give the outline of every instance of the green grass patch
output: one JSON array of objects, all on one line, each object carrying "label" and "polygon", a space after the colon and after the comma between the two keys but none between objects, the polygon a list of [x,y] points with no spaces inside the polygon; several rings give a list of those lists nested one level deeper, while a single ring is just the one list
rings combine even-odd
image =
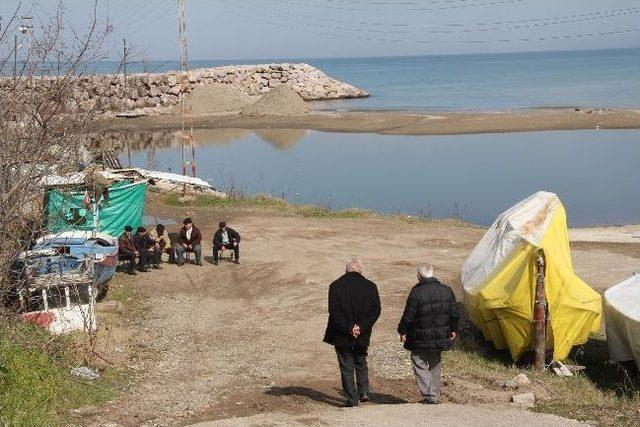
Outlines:
[{"label": "green grass patch", "polygon": [[101,379],[86,383],[72,375],[69,370],[83,364],[78,337],[73,335],[54,336],[34,325],[23,323],[15,319],[1,318],[0,324],[0,420],[5,425],[65,425],[70,410],[81,406],[98,403],[112,398],[115,394],[115,389]]},{"label": "green grass patch", "polygon": [[217,197],[209,195],[198,195],[190,200],[184,201],[179,194],[169,194],[164,200],[166,204],[174,206],[182,206],[186,205],[200,207],[237,208],[235,207],[256,208],[267,208],[284,210],[289,206],[287,202],[281,199],[264,195],[260,195],[253,197],[247,197],[229,196],[225,198]]},{"label": "green grass patch", "polygon": [[372,214],[368,211],[355,208],[342,210],[338,211],[323,207],[314,205],[301,205],[292,207],[293,211],[297,214],[307,217],[322,218],[362,218]]},{"label": "green grass patch", "polygon": [[230,196],[223,198],[207,195],[199,195],[186,201],[176,194],[170,194],[164,200],[165,203],[172,206],[185,206],[227,208],[258,208],[286,212],[306,217],[323,218],[361,218],[371,214],[369,211],[355,208],[342,210],[333,210],[329,208],[315,205],[292,205],[282,199],[266,195],[260,195],[253,197]]}]

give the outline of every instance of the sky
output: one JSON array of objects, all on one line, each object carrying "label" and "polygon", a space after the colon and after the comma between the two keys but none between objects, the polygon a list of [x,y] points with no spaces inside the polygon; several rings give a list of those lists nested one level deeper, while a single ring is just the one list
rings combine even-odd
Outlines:
[{"label": "sky", "polygon": [[[347,0],[185,0],[187,39],[190,60],[198,60],[353,57],[358,56],[388,56],[587,49],[640,47],[640,0]],[[126,38],[134,59],[167,60],[180,58],[177,37],[177,0],[98,0],[98,12],[101,19],[114,26],[107,48],[112,59],[117,59],[121,53],[122,38]],[[21,5],[21,13],[43,17],[57,6],[59,0],[0,0],[0,13],[4,27],[17,4]],[[89,0],[62,0],[66,10],[68,23],[80,31],[86,27],[93,2]]]}]

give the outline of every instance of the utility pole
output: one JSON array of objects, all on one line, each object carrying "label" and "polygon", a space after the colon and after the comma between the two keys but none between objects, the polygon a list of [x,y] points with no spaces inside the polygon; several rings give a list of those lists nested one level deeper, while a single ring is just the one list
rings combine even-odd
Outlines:
[{"label": "utility pole", "polygon": [[127,71],[126,73],[127,57],[128,53],[127,48],[126,38],[123,38],[123,81],[124,87],[126,90],[127,82]]},{"label": "utility pole", "polygon": [[[180,58],[181,84],[184,84],[184,74],[188,72],[188,64],[187,43],[185,35],[185,29],[186,27],[184,13],[185,0],[178,0],[178,41],[180,49]],[[185,153],[185,140],[188,140],[191,146],[191,152],[192,158],[190,163],[192,174],[195,178],[195,150],[192,131],[187,136],[185,133],[185,116],[184,93],[184,87],[181,87],[179,94],[180,99],[181,117],[181,130],[182,174],[187,176],[187,165]],[[186,184],[183,188],[183,194],[186,193]],[[188,76],[187,78],[187,85],[188,83]]]},{"label": "utility pole", "polygon": [[18,38],[17,34],[14,34],[14,45],[13,54],[14,58],[13,65],[13,74],[14,80],[17,76],[17,58],[18,42]]},{"label": "utility pole", "polygon": [[[28,66],[29,59],[31,52],[31,36],[33,28],[31,24],[32,16],[21,16],[22,21],[21,24],[18,28],[18,31],[22,33],[27,35],[27,48],[25,56],[25,61]],[[18,51],[17,42],[17,35],[15,35],[14,40],[14,76],[18,75],[17,74],[17,49]]]},{"label": "utility pole", "polygon": [[181,59],[180,66],[180,70],[183,72],[189,71],[188,70],[187,42],[185,36],[185,29],[184,6],[184,0],[178,0],[178,38],[180,49]]},{"label": "utility pole", "polygon": [[536,260],[537,272],[536,279],[535,300],[533,313],[534,323],[534,350],[535,356],[533,369],[540,372],[544,370],[546,362],[546,338],[547,316],[547,303],[545,287],[545,258],[543,250],[539,250],[536,254]]}]

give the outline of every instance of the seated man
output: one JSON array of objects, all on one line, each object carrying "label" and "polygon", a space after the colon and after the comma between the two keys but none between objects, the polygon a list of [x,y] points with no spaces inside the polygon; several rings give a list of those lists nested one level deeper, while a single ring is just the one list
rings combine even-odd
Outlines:
[{"label": "seated man", "polygon": [[[149,232],[149,236],[156,242],[162,254],[162,253],[167,252],[171,250],[171,241],[166,230],[165,226],[162,224],[157,224],[156,227]],[[159,263],[163,262],[162,261],[162,257],[160,254]]]},{"label": "seated man", "polygon": [[158,245],[154,239],[150,237],[148,233],[144,227],[138,227],[136,236],[134,238],[134,243],[139,254],[139,258],[138,269],[145,272],[149,271],[149,265],[156,269],[159,269],[160,257],[162,253]]},{"label": "seated man", "polygon": [[136,275],[136,257],[139,255],[133,239],[131,226],[126,226],[123,234],[119,237],[118,242],[118,260],[129,260],[128,269],[128,273],[132,275]]},{"label": "seated man", "polygon": [[225,249],[234,250],[234,262],[239,265],[239,245],[241,238],[238,232],[227,226],[226,222],[219,222],[219,228],[214,235],[213,240],[213,248],[214,264],[218,266],[219,258],[219,251]]},{"label": "seated man", "polygon": [[182,266],[185,262],[185,252],[191,252],[195,253],[197,265],[202,266],[201,251],[201,242],[202,236],[200,230],[194,226],[191,218],[186,218],[183,222],[184,225],[179,232],[178,244],[176,247],[177,265]]}]

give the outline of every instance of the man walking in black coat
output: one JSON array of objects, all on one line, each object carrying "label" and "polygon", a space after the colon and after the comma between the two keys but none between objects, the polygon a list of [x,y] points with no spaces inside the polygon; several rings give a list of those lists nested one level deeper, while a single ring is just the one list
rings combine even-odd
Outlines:
[{"label": "man walking in black coat", "polygon": [[398,332],[405,348],[411,351],[411,359],[417,384],[423,398],[422,403],[433,404],[439,403],[440,385],[440,368],[441,352],[451,349],[457,334],[459,315],[457,305],[453,291],[433,276],[433,267],[429,265],[418,265],[417,272],[419,283],[414,286],[409,294],[403,315],[398,327]]},{"label": "man walking in black coat", "polygon": [[346,397],[346,406],[350,407],[357,406],[360,401],[364,402],[369,400],[368,366],[366,358],[373,327],[381,313],[380,301],[377,286],[362,275],[362,262],[354,258],[346,265],[346,273],[330,285],[328,300],[329,318],[323,342],[334,345],[341,373],[342,388]]},{"label": "man walking in black coat", "polygon": [[238,264],[240,263],[239,259],[240,255],[240,243],[241,237],[239,233],[233,229],[227,226],[226,222],[219,222],[219,228],[215,233],[213,239],[213,250],[214,264],[218,266],[219,258],[219,251],[225,249],[234,250],[234,262]]}]

